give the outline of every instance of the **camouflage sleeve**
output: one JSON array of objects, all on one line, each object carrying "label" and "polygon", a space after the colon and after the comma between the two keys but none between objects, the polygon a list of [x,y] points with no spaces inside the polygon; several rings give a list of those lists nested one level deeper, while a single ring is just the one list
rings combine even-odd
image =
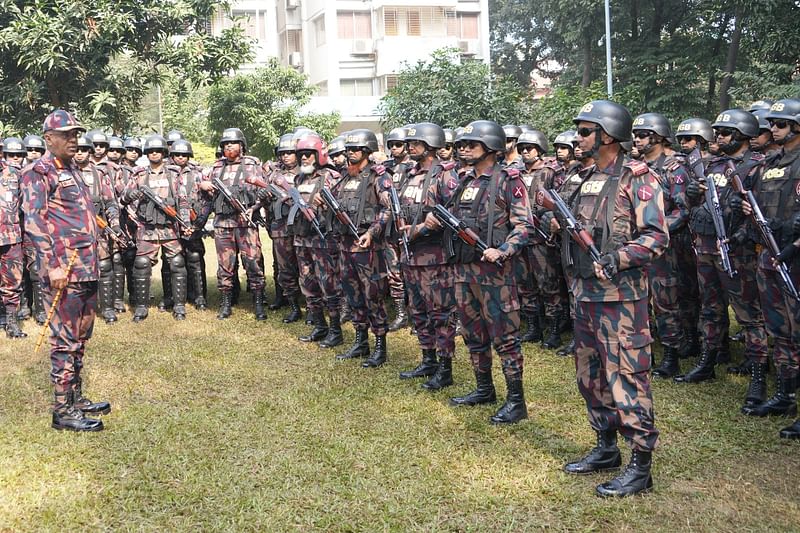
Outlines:
[{"label": "camouflage sleeve", "polygon": [[119,220],[119,207],[111,179],[111,176],[106,172],[101,170],[98,172],[100,179],[100,190],[103,201],[103,211],[110,226],[114,227],[120,225]]},{"label": "camouflage sleeve", "polygon": [[529,230],[533,225],[526,187],[519,175],[509,176],[504,181],[504,198],[508,212],[508,225],[512,228],[505,241],[498,249],[507,256],[517,255],[528,243]]},{"label": "camouflage sleeve", "polygon": [[635,238],[616,250],[619,260],[619,270],[643,266],[662,254],[669,244],[669,234],[665,215],[663,194],[658,180],[650,171],[637,177],[628,169],[620,179],[619,192],[616,199],[614,217],[614,233],[631,234],[631,229]]},{"label": "camouflage sleeve", "polygon": [[689,178],[688,173],[683,165],[678,165],[675,169],[671,171],[671,187],[670,194],[672,209],[666,215],[668,227],[671,234],[680,230],[687,224],[689,217],[689,209],[686,198],[686,188]]},{"label": "camouflage sleeve", "polygon": [[55,228],[48,224],[48,197],[57,185],[54,177],[49,174],[44,175],[32,169],[28,169],[22,176],[21,191],[23,199],[21,204],[24,217],[25,230],[41,261],[40,265],[48,265],[49,269],[66,268],[66,263],[62,264],[54,249],[54,242],[52,237],[55,233]]},{"label": "camouflage sleeve", "polygon": [[375,219],[368,230],[373,239],[379,239],[385,233],[386,227],[391,223],[391,213],[390,190],[393,186],[392,178],[385,173],[377,176],[374,184],[375,192],[378,202]]},{"label": "camouflage sleeve", "polygon": [[120,198],[123,204],[128,204],[133,203],[134,199],[131,195],[134,191],[138,190],[139,186],[139,182],[141,177],[143,173],[141,172],[135,171],[131,176]]}]

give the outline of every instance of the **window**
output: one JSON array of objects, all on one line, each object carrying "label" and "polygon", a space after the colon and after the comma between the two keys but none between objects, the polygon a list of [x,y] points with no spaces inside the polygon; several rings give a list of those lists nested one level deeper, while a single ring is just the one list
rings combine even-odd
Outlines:
[{"label": "window", "polygon": [[371,28],[371,13],[358,11],[337,11],[337,17],[338,35],[339,39],[349,40],[358,39],[368,39],[372,37]]},{"label": "window", "polygon": [[398,13],[396,9],[387,8],[384,12],[384,34],[387,36],[398,36],[398,27],[397,23]]},{"label": "window", "polygon": [[382,95],[386,94],[392,89],[396,87],[398,83],[398,75],[394,74],[390,74],[382,77],[381,82],[381,87]]},{"label": "window", "polygon": [[373,96],[374,92],[372,79],[341,79],[340,82],[341,96]]},{"label": "window", "polygon": [[315,34],[315,38],[316,46],[319,47],[325,45],[326,43],[325,22],[324,15],[319,15],[313,22]]},{"label": "window", "polygon": [[446,12],[447,28],[447,35],[451,37],[456,37],[460,39],[478,39],[479,35],[479,21],[477,13],[457,13],[453,11]]},{"label": "window", "polygon": [[407,24],[407,36],[421,36],[421,27],[420,12],[417,10],[410,10],[406,12]]},{"label": "window", "polygon": [[257,40],[263,40],[266,38],[265,29],[265,13],[256,11],[233,11],[232,14],[235,20],[235,24],[241,27],[247,37]]}]

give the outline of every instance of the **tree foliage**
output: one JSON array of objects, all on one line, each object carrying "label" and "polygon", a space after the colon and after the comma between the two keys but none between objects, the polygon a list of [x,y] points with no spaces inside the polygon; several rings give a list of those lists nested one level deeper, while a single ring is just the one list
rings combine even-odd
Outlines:
[{"label": "tree foliage", "polygon": [[276,58],[271,58],[267,66],[249,74],[242,74],[220,80],[211,88],[209,96],[209,124],[213,136],[218,140],[224,128],[239,127],[248,139],[248,151],[261,159],[271,158],[280,135],[299,126],[309,127],[327,138],[333,137],[339,121],[338,113],[324,114],[302,113],[302,106],[309,102],[314,90],[305,77],[292,68],[280,65]]}]

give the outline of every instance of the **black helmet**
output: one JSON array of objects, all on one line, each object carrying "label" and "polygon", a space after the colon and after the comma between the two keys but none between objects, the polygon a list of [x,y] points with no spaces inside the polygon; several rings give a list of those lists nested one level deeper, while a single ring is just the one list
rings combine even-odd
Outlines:
[{"label": "black helmet", "polygon": [[79,136],[77,142],[77,148],[84,148],[88,150],[92,150],[94,146],[87,133]]},{"label": "black helmet", "polygon": [[713,142],[715,138],[710,121],[700,118],[690,118],[683,121],[679,124],[675,134],[675,137],[679,139],[682,137],[700,137],[706,142]]},{"label": "black helmet", "polygon": [[485,146],[488,151],[501,152],[505,152],[505,148],[506,132],[500,125],[493,121],[487,120],[478,120],[472,122],[465,127],[463,134],[457,139],[463,141],[467,141],[471,140],[480,142]]},{"label": "black helmet", "polygon": [[774,102],[772,99],[762,99],[756,101],[752,103],[748,109],[749,112],[753,112],[757,110],[769,110]]},{"label": "black helmet", "polygon": [[521,124],[523,125],[519,125],[519,127],[522,133],[524,133],[528,131],[535,131],[535,128],[532,126],[528,124]]},{"label": "black helmet", "polygon": [[109,136],[108,138],[109,150],[113,150],[124,151],[124,147],[122,139],[116,136]]},{"label": "black helmet", "polygon": [[108,136],[104,132],[99,129],[94,129],[87,132],[86,136],[92,144],[104,144],[107,146],[109,145]]},{"label": "black helmet", "polygon": [[521,134],[523,130],[520,126],[512,125],[513,124],[508,124],[503,126],[504,135],[506,139],[518,139]]},{"label": "black helmet", "polygon": [[730,109],[722,112],[718,115],[714,123],[712,124],[712,128],[723,128],[721,127],[731,128],[736,130],[746,137],[752,138],[759,136],[759,127],[758,120],[750,113],[741,109]]},{"label": "black helmet", "polygon": [[621,142],[632,140],[631,136],[632,118],[629,112],[624,106],[608,100],[594,100],[584,105],[573,121],[576,124],[582,121],[591,122],[599,125],[608,135]]},{"label": "black helmet", "polygon": [[757,118],[759,125],[759,131],[760,133],[765,130],[767,131],[771,131],[771,127],[766,117],[769,112],[767,109],[756,109],[751,111],[750,112]]},{"label": "black helmet", "polygon": [[43,152],[46,150],[45,143],[43,138],[37,135],[27,135],[23,140],[24,145],[26,150],[35,150]]},{"label": "black helmet", "polygon": [[[388,149],[390,142],[398,141],[402,142],[406,141],[407,137],[407,127],[401,127],[393,128],[386,137],[385,142]],[[413,127],[413,125],[410,126]]]},{"label": "black helmet", "polygon": [[789,98],[776,101],[770,108],[769,112],[766,116],[767,120],[781,119],[791,121],[800,124],[800,99]]},{"label": "black helmet", "polygon": [[652,131],[658,135],[671,142],[672,138],[672,132],[670,123],[664,116],[658,113],[646,113],[639,115],[633,120],[632,131],[636,131],[647,130]]},{"label": "black helmet", "polygon": [[185,138],[183,134],[179,130],[173,129],[168,132],[166,137],[168,145],[171,146],[175,141],[180,140]]},{"label": "black helmet", "polygon": [[347,133],[345,140],[345,144],[346,148],[364,148],[371,153],[378,151],[378,143],[375,133],[367,129],[355,129]]},{"label": "black helmet", "polygon": [[411,127],[406,130],[406,141],[423,141],[430,149],[436,149],[444,147],[445,143],[445,132],[439,125],[429,122],[421,122]]},{"label": "black helmet", "polygon": [[332,139],[328,145],[328,152],[330,156],[333,156],[341,153],[345,151],[345,138],[342,134]]},{"label": "black helmet", "polygon": [[563,145],[569,147],[570,149],[574,148],[574,144],[573,144],[576,140],[576,134],[575,130],[567,130],[557,135],[553,142],[554,146]]},{"label": "black helmet", "polygon": [[456,135],[454,130],[449,128],[446,128],[442,131],[444,131],[445,139],[445,144],[453,144],[455,140]]},{"label": "black helmet", "polygon": [[278,144],[275,149],[275,153],[278,154],[288,152],[294,153],[296,145],[296,139],[294,133],[287,133],[280,136]]},{"label": "black helmet", "polygon": [[242,149],[245,150],[247,149],[247,144],[246,139],[242,131],[238,128],[228,128],[223,130],[219,144],[220,149],[224,143],[238,142],[242,145]]},{"label": "black helmet", "polygon": [[186,155],[190,157],[194,155],[191,143],[184,139],[179,139],[174,141],[170,147],[170,155]]},{"label": "black helmet", "polygon": [[453,139],[454,144],[458,143],[462,138],[464,134],[466,128],[462,126],[458,126],[460,127],[455,128],[454,133],[454,141]]},{"label": "black helmet", "polygon": [[3,153],[12,154],[16,154],[24,156],[26,155],[26,151],[25,146],[22,139],[15,137],[9,137],[3,140]]},{"label": "black helmet", "polygon": [[123,145],[126,150],[136,150],[141,154],[143,153],[141,139],[134,137],[129,137],[124,141]]},{"label": "black helmet", "polygon": [[159,135],[151,135],[145,139],[143,150],[145,154],[156,151],[164,153],[168,153],[168,146],[165,138]]},{"label": "black helmet", "polygon": [[528,131],[524,131],[517,140],[517,146],[530,145],[536,146],[541,154],[545,154],[549,151],[549,147],[547,137],[541,132],[537,130],[530,130]]}]

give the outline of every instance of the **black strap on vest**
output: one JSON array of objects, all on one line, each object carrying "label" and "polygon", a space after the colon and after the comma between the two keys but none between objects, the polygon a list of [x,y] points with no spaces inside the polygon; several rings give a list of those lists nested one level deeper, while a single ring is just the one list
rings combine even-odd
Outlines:
[{"label": "black strap on vest", "polygon": [[359,172],[359,176],[362,176],[362,180],[359,185],[358,194],[359,202],[355,224],[357,225],[361,225],[366,202],[366,190],[371,180],[369,178],[370,170],[366,167]]}]

